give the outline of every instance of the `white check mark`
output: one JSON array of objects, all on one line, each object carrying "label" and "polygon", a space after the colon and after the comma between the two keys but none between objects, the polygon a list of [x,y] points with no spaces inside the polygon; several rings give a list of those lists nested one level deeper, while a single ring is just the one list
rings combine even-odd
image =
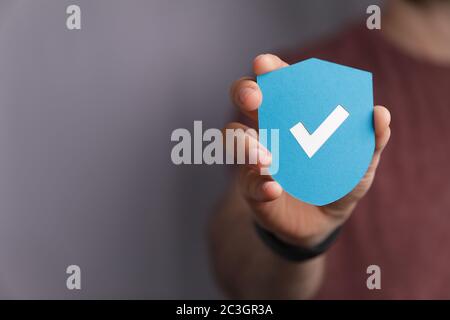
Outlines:
[{"label": "white check mark", "polygon": [[301,122],[298,123],[290,129],[290,131],[310,159],[333,134],[342,124],[347,118],[350,114],[339,104],[332,112],[320,125],[312,134],[309,133]]}]

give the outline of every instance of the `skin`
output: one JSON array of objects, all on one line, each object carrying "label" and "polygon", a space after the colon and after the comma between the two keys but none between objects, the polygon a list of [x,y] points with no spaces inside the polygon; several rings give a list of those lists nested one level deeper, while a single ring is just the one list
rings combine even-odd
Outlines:
[{"label": "skin", "polygon": [[[358,202],[368,191],[372,183],[383,151],[389,140],[391,133],[389,126],[391,119],[388,109],[382,106],[374,106],[374,124],[376,139],[376,148],[370,165],[364,177],[354,189],[345,197],[331,204],[320,207],[301,202],[283,191],[280,185],[268,176],[260,175],[259,169],[268,166],[271,160],[270,154],[260,157],[256,165],[241,165],[238,169],[239,173],[212,220],[210,232],[213,266],[219,283],[227,295],[234,298],[272,298],[305,299],[313,297],[320,287],[323,277],[326,254],[301,263],[293,263],[280,258],[264,245],[255,233],[253,223],[255,221],[287,243],[307,248],[315,245],[323,240],[334,230],[349,218]],[[385,21],[387,36],[408,51],[434,61],[450,61],[450,50],[445,55],[441,52],[448,46],[439,43],[445,38],[450,45],[450,38],[447,33],[450,27],[450,12],[447,1],[435,2],[425,8],[402,1],[392,1],[388,6],[389,13]],[[257,111],[262,101],[262,93],[253,78],[245,77],[236,81],[232,86],[230,92],[231,100],[256,128],[257,120]],[[264,54],[256,57],[253,62],[253,69],[255,76],[289,66],[276,55]],[[438,34],[433,37],[439,44],[435,44],[439,50],[424,49],[417,45],[415,38],[429,41],[419,26],[407,29],[420,21],[429,28],[428,23],[434,23]],[[230,129],[249,128],[240,123],[234,122],[225,126]],[[396,40],[406,29],[411,40]],[[246,151],[248,156],[257,152],[255,148],[248,147]],[[446,10],[437,10],[435,6],[445,6]],[[247,139],[257,139],[257,137],[248,135]],[[439,18],[439,23],[430,21]],[[418,30],[413,34],[410,30]],[[411,12],[405,17],[405,12]]]}]

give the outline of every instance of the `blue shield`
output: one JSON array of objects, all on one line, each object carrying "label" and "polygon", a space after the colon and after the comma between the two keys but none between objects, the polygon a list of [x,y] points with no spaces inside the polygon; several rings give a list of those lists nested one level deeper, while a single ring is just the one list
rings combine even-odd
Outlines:
[{"label": "blue shield", "polygon": [[[367,170],[373,155],[375,143],[373,123],[373,104],[372,73],[313,58],[257,77],[257,81],[263,93],[263,102],[259,109],[259,129],[279,130],[279,145],[278,168],[271,168],[273,178],[280,183],[284,190],[293,196],[305,202],[316,205],[326,205],[343,197],[357,185]],[[261,141],[270,151],[274,141]]]}]

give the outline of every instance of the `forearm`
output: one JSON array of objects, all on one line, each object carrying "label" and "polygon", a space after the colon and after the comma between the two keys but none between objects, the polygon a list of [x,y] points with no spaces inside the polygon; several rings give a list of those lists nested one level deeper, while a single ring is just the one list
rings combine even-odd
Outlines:
[{"label": "forearm", "polygon": [[245,298],[304,299],[310,298],[316,293],[320,286],[324,270],[325,258],[321,256],[302,263],[290,262],[278,256],[263,244],[256,233],[254,228],[252,214],[249,208],[238,192],[232,190],[226,200],[212,220],[211,227],[211,248],[214,268],[219,283],[228,296],[235,298]]}]

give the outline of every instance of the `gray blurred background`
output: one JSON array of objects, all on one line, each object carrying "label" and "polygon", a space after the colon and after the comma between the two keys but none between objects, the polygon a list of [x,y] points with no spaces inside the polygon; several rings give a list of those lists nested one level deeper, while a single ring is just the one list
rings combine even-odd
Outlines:
[{"label": "gray blurred background", "polygon": [[[313,0],[309,1],[227,0],[0,0],[0,298],[221,298],[209,269],[206,236],[206,224],[215,202],[225,190],[229,168],[214,166],[175,166],[170,161],[171,132],[180,126],[192,130],[193,120],[203,120],[204,128],[221,127],[235,115],[227,97],[230,83],[250,70],[252,58],[260,53],[292,48],[331,32],[353,19],[365,18],[367,5],[381,3],[373,0]],[[82,11],[82,31],[66,30],[66,6],[78,4]],[[82,290],[69,291],[66,287],[66,267],[71,264],[80,265],[82,273]]]}]

